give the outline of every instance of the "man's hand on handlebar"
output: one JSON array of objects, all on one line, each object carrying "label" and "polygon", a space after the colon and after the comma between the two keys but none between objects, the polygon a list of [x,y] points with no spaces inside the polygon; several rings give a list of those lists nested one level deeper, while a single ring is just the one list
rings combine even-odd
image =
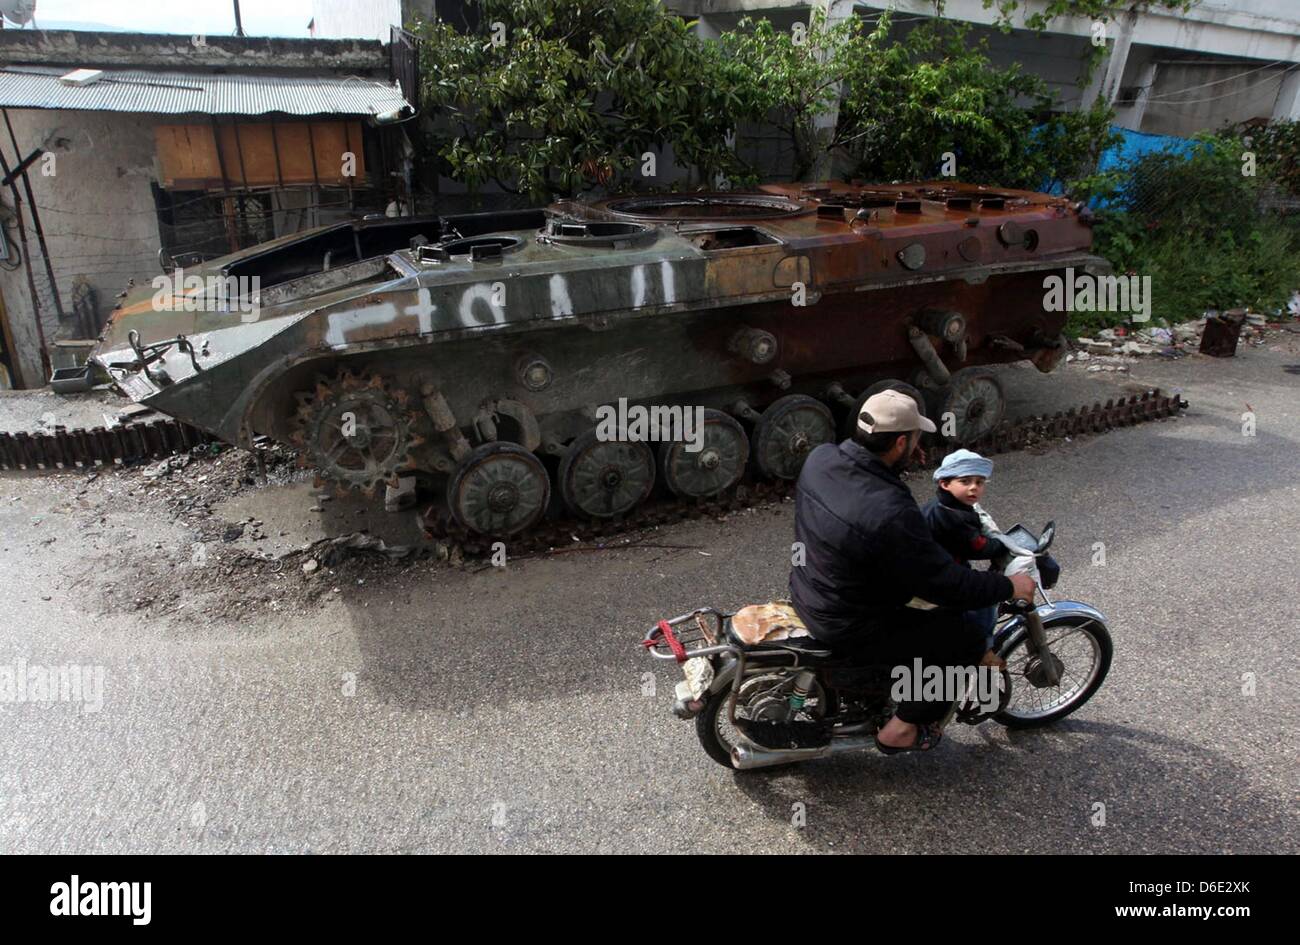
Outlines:
[{"label": "man's hand on handlebar", "polygon": [[1010,576],[1014,589],[1013,599],[1017,599],[1032,602],[1036,589],[1036,583],[1028,574],[1022,573],[1017,573]]}]

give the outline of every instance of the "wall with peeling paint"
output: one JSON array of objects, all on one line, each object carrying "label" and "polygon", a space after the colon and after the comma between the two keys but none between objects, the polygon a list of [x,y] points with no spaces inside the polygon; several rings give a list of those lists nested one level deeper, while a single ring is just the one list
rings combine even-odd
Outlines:
[{"label": "wall with peeling paint", "polygon": [[[40,158],[28,170],[64,309],[71,317],[74,280],[83,275],[96,292],[99,311],[106,312],[131,278],[143,284],[158,274],[159,231],[150,184],[155,179],[153,117],[109,113],[14,110],[8,111],[22,156],[43,145],[55,156],[51,164]],[[43,383],[32,302],[24,265],[14,271],[0,271],[0,282],[24,379],[30,388]],[[43,326],[52,357],[59,326],[54,299],[26,203],[26,192],[18,181]],[[0,138],[11,167],[17,162],[6,130]],[[12,211],[12,190],[4,189],[0,201]],[[18,244],[16,225],[7,225],[8,237]]]}]

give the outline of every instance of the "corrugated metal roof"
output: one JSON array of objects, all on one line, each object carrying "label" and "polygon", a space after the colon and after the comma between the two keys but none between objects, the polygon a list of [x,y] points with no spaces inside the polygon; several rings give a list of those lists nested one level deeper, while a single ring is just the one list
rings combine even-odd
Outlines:
[{"label": "corrugated metal roof", "polygon": [[191,72],[105,69],[101,79],[86,86],[65,85],[58,80],[75,67],[11,66],[0,67],[0,107],[105,111],[160,114],[260,115],[270,113],[297,115],[343,114],[372,115],[409,107],[397,85],[355,76],[321,76],[222,74]]}]

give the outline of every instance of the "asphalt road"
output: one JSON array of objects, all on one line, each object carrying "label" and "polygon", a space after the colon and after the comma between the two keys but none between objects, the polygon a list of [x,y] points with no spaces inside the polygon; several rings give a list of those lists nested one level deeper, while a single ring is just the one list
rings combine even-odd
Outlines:
[{"label": "asphalt road", "polygon": [[[634,645],[653,621],[705,604],[732,608],[783,592],[793,524],[790,504],[661,529],[652,547],[559,555],[481,571],[425,563],[364,584],[345,584],[322,605],[264,608],[239,619],[203,613],[201,600],[159,619],[101,605],[123,576],[122,564],[191,542],[186,530],[74,476],[0,476],[0,667],[78,665],[103,668],[102,705],[0,700],[0,852],[829,852],[1297,852],[1297,562],[1300,558],[1300,354],[1292,334],[1278,350],[1253,349],[1230,361],[1145,362],[1132,370],[1135,381],[1181,387],[1194,406],[1184,418],[1077,440],[1040,454],[999,455],[986,503],[1000,522],[1057,520],[1062,595],[1093,603],[1109,616],[1118,649],[1108,682],[1080,713],[1048,730],[1015,734],[993,724],[954,727],[932,756],[849,755],[776,772],[734,773],[712,763],[669,709],[674,673]],[[1084,373],[1077,365],[1046,379],[1027,369],[1007,371],[1013,408],[1116,392],[1127,378]],[[1256,436],[1241,433],[1247,403],[1256,413]],[[288,492],[263,495],[264,505],[302,500]],[[1105,544],[1105,565],[1094,564],[1096,542]]]}]

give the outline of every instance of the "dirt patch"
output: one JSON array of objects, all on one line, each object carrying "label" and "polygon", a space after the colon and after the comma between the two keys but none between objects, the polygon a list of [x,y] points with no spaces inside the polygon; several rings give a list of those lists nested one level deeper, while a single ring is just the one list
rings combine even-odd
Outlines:
[{"label": "dirt patch", "polygon": [[[312,606],[344,586],[399,575],[428,556],[430,549],[394,544],[343,522],[349,529],[339,535],[330,530],[354,511],[349,503],[336,501],[342,515],[290,532],[254,515],[231,516],[228,510],[251,500],[289,515],[300,514],[313,501],[312,474],[298,467],[294,453],[276,448],[265,452],[265,482],[255,457],[241,450],[208,446],[146,465],[101,468],[88,474],[63,473],[46,476],[41,486],[65,496],[79,531],[107,524],[108,514],[128,511],[142,523],[139,533],[114,527],[107,554],[91,557],[80,587],[69,588],[86,595],[85,605],[103,615],[130,613],[153,618],[196,616],[229,620],[254,612],[288,612]],[[156,523],[160,540],[153,540],[150,523]],[[358,497],[353,504],[373,505],[372,500]]]}]

